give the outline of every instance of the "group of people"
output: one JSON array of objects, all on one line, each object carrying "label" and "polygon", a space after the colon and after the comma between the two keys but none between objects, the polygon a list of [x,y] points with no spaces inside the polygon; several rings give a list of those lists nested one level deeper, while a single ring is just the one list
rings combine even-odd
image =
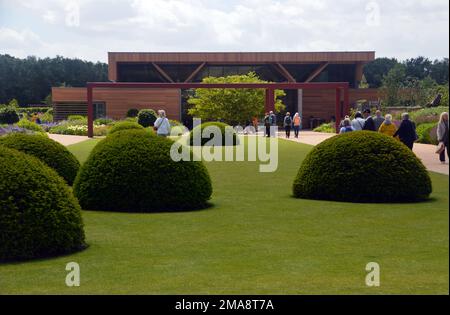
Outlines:
[{"label": "group of people", "polygon": [[[294,137],[297,138],[299,137],[299,133],[302,120],[298,112],[291,117],[290,112],[287,112],[284,118],[283,122],[283,126],[285,130],[286,138],[290,138],[292,128],[294,131]],[[276,126],[276,115],[271,111],[265,114],[264,120],[265,132],[265,136],[269,137],[271,136],[270,127],[272,126]]]},{"label": "group of people", "polygon": [[[377,132],[399,139],[403,143],[412,150],[415,141],[418,140],[415,123],[411,121],[408,113],[402,113],[402,120],[398,128],[393,122],[392,115],[388,114],[383,117],[381,111],[377,110],[374,117],[371,116],[371,111],[367,108],[363,113],[357,112],[354,119],[352,121],[347,115],[341,123],[340,134],[350,132],[361,130],[365,130]],[[447,150],[447,155],[450,159],[448,148],[449,144],[449,128],[448,113],[445,112],[441,114],[437,130],[437,137],[439,144],[438,152],[442,163],[445,163],[445,150]]]}]

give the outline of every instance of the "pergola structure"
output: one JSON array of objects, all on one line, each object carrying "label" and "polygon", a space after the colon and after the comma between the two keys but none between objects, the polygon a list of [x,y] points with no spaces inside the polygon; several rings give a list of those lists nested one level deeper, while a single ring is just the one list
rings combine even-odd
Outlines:
[{"label": "pergola structure", "polygon": [[197,83],[137,83],[105,82],[87,82],[87,89],[88,136],[89,137],[94,137],[93,122],[94,118],[93,101],[93,92],[95,88],[133,88],[166,89],[195,89],[199,88],[230,89],[265,89],[265,109],[267,112],[275,110],[275,90],[302,89],[306,89],[335,90],[336,96],[335,106],[336,128],[338,132],[343,113],[349,113],[349,82],[317,83],[219,83],[215,84]]}]

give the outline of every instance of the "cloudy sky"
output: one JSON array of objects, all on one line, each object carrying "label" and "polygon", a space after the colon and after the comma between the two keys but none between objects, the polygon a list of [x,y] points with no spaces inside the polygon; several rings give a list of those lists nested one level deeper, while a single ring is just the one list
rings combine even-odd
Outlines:
[{"label": "cloudy sky", "polygon": [[449,57],[449,0],[0,0],[0,54],[6,53],[19,57],[31,55],[42,57],[61,55],[95,61],[107,61],[107,51],[344,51],[375,50],[378,57],[385,56],[403,59],[421,55],[432,58]]}]

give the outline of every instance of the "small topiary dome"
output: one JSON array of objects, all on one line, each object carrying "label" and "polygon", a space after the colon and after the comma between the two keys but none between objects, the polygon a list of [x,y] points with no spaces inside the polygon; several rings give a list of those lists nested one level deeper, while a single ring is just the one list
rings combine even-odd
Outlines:
[{"label": "small topiary dome", "polygon": [[311,199],[374,203],[389,202],[411,202],[423,200],[428,198],[432,190],[431,180],[423,164],[405,145],[395,139],[375,132],[365,131],[357,131],[336,136],[329,139],[316,146],[306,157],[299,170],[293,185],[293,193],[295,197]]},{"label": "small topiary dome", "polygon": [[232,138],[232,145],[238,145],[238,139],[236,133],[232,127],[224,123],[218,122],[207,122],[195,127],[190,133],[189,138],[189,142],[192,147],[194,144],[194,138],[197,137],[201,138],[201,145],[203,146],[213,138],[213,133],[210,134],[209,137],[203,138],[202,137],[205,128],[208,133],[208,127],[219,127],[222,137],[221,142],[222,146],[226,146],[226,140],[225,142],[226,136]]},{"label": "small topiary dome", "polygon": [[0,261],[20,260],[65,254],[85,248],[83,226],[79,204],[73,195],[70,189],[61,177],[52,169],[34,157],[18,151],[0,145]]},{"label": "small topiary dome", "polygon": [[38,158],[49,166],[57,171],[57,173],[65,179],[70,186],[72,184],[77,174],[80,164],[76,157],[61,144],[49,138],[38,135],[18,133],[13,133],[0,138],[0,144],[10,148],[15,149],[34,156]]},{"label": "small topiary dome", "polygon": [[153,126],[157,118],[157,115],[155,111],[151,109],[144,109],[140,110],[137,116],[138,118],[138,123],[144,127],[146,127]]},{"label": "small topiary dome", "polygon": [[127,121],[122,121],[115,123],[109,131],[108,133],[109,135],[119,131],[131,129],[144,129],[144,127],[139,124],[135,122]]},{"label": "small topiary dome", "polygon": [[167,138],[159,137],[148,131],[140,130],[125,130],[113,134],[98,143],[81,169],[74,183],[74,192],[83,209],[113,211],[140,212],[173,211],[203,208],[210,198],[212,191],[211,181],[206,168],[201,162],[187,161],[176,162],[171,159],[170,152],[173,141]]}]

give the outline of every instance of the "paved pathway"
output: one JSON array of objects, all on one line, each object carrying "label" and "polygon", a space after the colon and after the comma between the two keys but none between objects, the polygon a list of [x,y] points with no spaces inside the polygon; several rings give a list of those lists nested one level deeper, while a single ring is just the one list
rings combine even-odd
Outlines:
[{"label": "paved pathway", "polygon": [[[413,151],[422,161],[428,170],[439,173],[449,175],[449,167],[448,160],[446,164],[441,164],[438,155],[435,153],[436,147],[435,145],[431,145],[415,143]],[[336,134],[325,133],[321,133],[309,131],[304,131],[300,133],[299,139],[292,138],[292,132],[290,140],[311,145],[316,145],[325,140],[335,135]],[[279,132],[280,138],[284,137],[284,132]]]},{"label": "paved pathway", "polygon": [[87,136],[80,136],[68,135],[52,134],[48,134],[49,138],[50,138],[66,146],[82,142],[89,139]]},{"label": "paved pathway", "polygon": [[[420,144],[416,143],[414,146],[414,152],[422,161],[428,170],[439,173],[449,175],[449,164],[441,164],[437,154],[435,153],[436,147],[433,145]],[[334,134],[326,133],[321,133],[309,131],[301,131],[299,139],[291,137],[290,140],[311,145],[316,145],[325,140],[335,135]],[[84,141],[90,138],[83,136],[61,135],[55,134],[48,134],[50,138],[66,146]],[[279,132],[280,138],[284,138],[284,132]]]}]

